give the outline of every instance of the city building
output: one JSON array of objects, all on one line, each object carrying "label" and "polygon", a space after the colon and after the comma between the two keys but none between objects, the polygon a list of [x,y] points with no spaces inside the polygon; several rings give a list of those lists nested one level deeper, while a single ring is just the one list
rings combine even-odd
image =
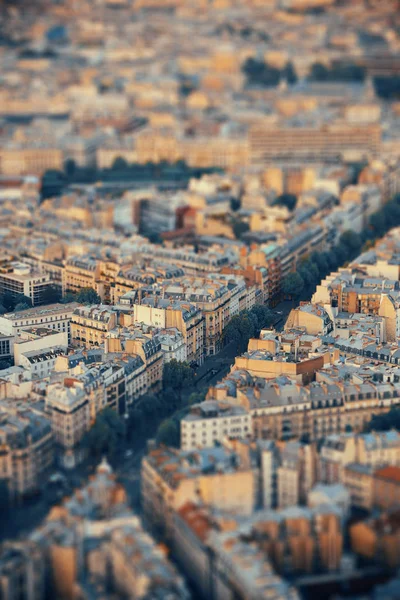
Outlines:
[{"label": "city building", "polygon": [[250,438],[252,435],[252,427],[251,418],[244,408],[226,403],[214,401],[206,401],[191,407],[190,412],[180,421],[181,435],[181,449],[185,451],[190,451],[198,448],[211,447],[217,443],[221,443],[226,437],[231,438]]},{"label": "city building", "polygon": [[6,486],[11,502],[17,502],[25,496],[39,491],[54,462],[54,436],[49,418],[40,407],[26,401],[0,400],[0,443],[1,451],[0,455],[2,479],[5,480]]},{"label": "city building", "polygon": [[49,276],[38,273],[32,272],[31,268],[26,264],[15,261],[3,262],[0,266],[0,294],[9,294],[14,297],[18,297],[18,295],[23,295],[27,297],[31,300],[33,307],[43,303],[45,298],[45,293],[52,284]]}]

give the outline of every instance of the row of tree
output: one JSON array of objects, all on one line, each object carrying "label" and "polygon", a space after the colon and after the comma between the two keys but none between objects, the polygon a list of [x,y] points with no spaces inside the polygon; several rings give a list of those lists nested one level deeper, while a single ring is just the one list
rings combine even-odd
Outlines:
[{"label": "row of tree", "polygon": [[101,304],[101,299],[99,295],[93,288],[89,287],[84,287],[78,292],[66,292],[63,298],[59,300],[63,303],[77,302],[81,304]]},{"label": "row of tree", "polygon": [[321,63],[317,62],[312,64],[308,78],[313,81],[324,82],[364,82],[366,74],[365,68],[354,64],[334,64],[329,67]]},{"label": "row of tree", "polygon": [[[41,304],[46,305],[60,302],[62,303],[77,302],[81,304],[101,304],[101,299],[95,290],[89,287],[83,288],[78,293],[67,292],[63,298],[60,287],[50,285],[43,290],[41,298]],[[0,314],[11,312],[16,312],[32,308],[32,302],[30,298],[22,294],[13,294],[6,292],[0,296]]]},{"label": "row of tree", "polygon": [[288,275],[284,280],[282,286],[282,292],[286,296],[298,299],[304,296],[309,297],[321,280],[325,278],[327,274],[357,257],[362,249],[367,249],[373,245],[375,241],[384,235],[390,228],[400,225],[400,193],[390,201],[386,203],[380,210],[372,214],[369,220],[368,225],[360,235],[352,231],[347,231],[342,234],[338,244],[328,252],[313,253],[298,265],[297,271]]},{"label": "row of tree", "polygon": [[277,68],[270,65],[262,59],[257,59],[250,57],[245,62],[242,67],[242,70],[246,77],[247,85],[252,86],[274,87],[278,85],[281,80],[286,80],[288,84],[294,84],[297,80],[297,75],[292,63],[288,62],[282,69]]},{"label": "row of tree", "polygon": [[9,312],[16,312],[27,309],[32,307],[32,303],[31,299],[23,294],[12,294],[8,292],[4,292],[0,297],[0,315]]},{"label": "row of tree", "polygon": [[129,163],[122,157],[116,157],[111,168],[98,169],[94,166],[79,166],[71,158],[64,163],[64,170],[50,169],[44,173],[41,183],[41,200],[60,194],[67,184],[87,184],[101,181],[113,183],[122,181],[139,182],[158,181],[185,184],[193,177],[200,177],[205,174],[223,172],[220,168],[215,167],[203,168],[190,166],[183,160],[172,162],[167,161],[140,163]]},{"label": "row of tree", "polygon": [[371,419],[365,428],[365,432],[378,431],[388,431],[392,429],[397,429],[395,430],[400,431],[400,408],[396,407],[392,407],[387,413],[377,415],[373,415]]},{"label": "row of tree", "polygon": [[272,325],[274,320],[274,314],[266,305],[255,305],[249,310],[245,310],[234,316],[228,323],[223,332],[223,340],[225,345],[232,343],[235,347],[236,353],[243,353],[247,348],[249,340],[254,337],[258,337],[261,329],[266,328]]},{"label": "row of tree", "polygon": [[163,391],[156,393],[148,393],[140,397],[136,402],[127,419],[122,419],[114,409],[106,408],[97,415],[95,423],[85,436],[84,443],[91,456],[97,459],[104,455],[115,458],[124,442],[128,441],[133,444],[143,444],[146,440],[156,436],[158,441],[174,445],[179,445],[179,422],[191,404],[203,400],[205,396],[189,391],[193,388],[194,378],[194,370],[186,363],[173,360],[164,365],[163,376]]}]

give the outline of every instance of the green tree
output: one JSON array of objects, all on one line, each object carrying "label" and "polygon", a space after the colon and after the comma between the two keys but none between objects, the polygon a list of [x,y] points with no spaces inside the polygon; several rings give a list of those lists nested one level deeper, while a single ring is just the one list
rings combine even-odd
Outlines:
[{"label": "green tree", "polygon": [[283,293],[288,296],[292,297],[294,299],[299,298],[303,291],[304,287],[304,282],[302,278],[298,273],[294,272],[287,275],[283,281],[282,288]]},{"label": "green tree", "polygon": [[298,79],[297,74],[294,67],[292,62],[288,61],[290,62],[287,62],[282,72],[282,75],[286,80],[288,84],[292,85],[296,83]]},{"label": "green tree", "polygon": [[274,200],[273,205],[278,205],[285,206],[287,207],[289,211],[293,211],[296,206],[297,202],[297,197],[293,194],[286,193],[279,196]]},{"label": "green tree", "polygon": [[9,312],[13,310],[16,303],[15,296],[8,292],[3,293],[0,298],[1,305],[5,308],[6,312]]},{"label": "green tree", "polygon": [[64,164],[64,171],[68,179],[71,179],[75,175],[77,168],[75,161],[72,159],[67,159]]},{"label": "green tree", "polygon": [[188,404],[189,406],[203,402],[205,400],[206,392],[195,392],[191,393],[188,399]]},{"label": "green tree", "polygon": [[116,171],[120,170],[124,170],[128,169],[128,165],[127,161],[123,158],[119,156],[117,157],[116,157],[112,165],[112,170]]},{"label": "green tree", "polygon": [[74,302],[77,300],[77,296],[75,293],[71,292],[66,292],[63,298],[60,299],[60,302],[63,304]]},{"label": "green tree", "polygon": [[347,248],[348,254],[347,260],[350,260],[356,256],[360,251],[362,247],[362,241],[359,235],[353,231],[347,230],[341,235],[340,240],[340,244]]},{"label": "green tree", "polygon": [[242,238],[243,234],[248,232],[250,228],[249,229],[249,225],[245,222],[238,219],[234,219],[232,225],[233,232],[235,236],[236,239],[239,240]]},{"label": "green tree", "polygon": [[76,301],[82,304],[100,304],[101,302],[101,298],[93,288],[88,287],[86,288],[82,288],[76,296]]},{"label": "green tree", "polygon": [[125,428],[124,424],[116,412],[108,406],[97,415],[95,423],[85,435],[84,442],[88,449],[90,454],[98,458],[104,455],[115,455],[125,437]]},{"label": "green tree", "polygon": [[329,78],[329,72],[327,68],[324,64],[320,63],[316,62],[318,63],[313,63],[309,77],[309,79],[316,81],[327,81]]},{"label": "green tree", "polygon": [[14,311],[17,312],[24,311],[32,307],[32,305],[24,302],[20,302],[14,307]]},{"label": "green tree", "polygon": [[52,304],[57,303],[61,300],[61,291],[60,287],[54,285],[50,285],[50,286],[45,287],[42,293],[41,300],[44,305]]},{"label": "green tree", "polygon": [[244,311],[238,315],[235,315],[228,323],[223,332],[224,344],[233,343],[237,352],[244,352],[247,348],[248,342],[250,338],[254,337],[256,330],[254,320],[251,319],[251,315],[248,311]]},{"label": "green tree", "polygon": [[249,85],[255,85],[267,87],[273,87],[278,85],[281,78],[281,74],[280,70],[270,66],[262,60],[258,60],[251,57],[245,61],[242,69],[246,77],[247,83]]},{"label": "green tree", "polygon": [[369,223],[373,231],[374,236],[378,237],[382,236],[385,232],[387,227],[386,223],[386,219],[383,210],[375,213],[370,216]]},{"label": "green tree", "polygon": [[256,316],[255,329],[256,329],[255,334],[258,335],[261,329],[267,328],[271,326],[273,322],[274,318],[274,314],[267,306],[263,305],[254,305],[249,312],[251,316]]},{"label": "green tree", "polygon": [[179,447],[180,443],[180,429],[178,424],[175,419],[170,418],[163,421],[159,427],[157,433],[156,438],[157,444],[164,444],[170,446]]},{"label": "green tree", "polygon": [[187,388],[193,385],[194,377],[194,371],[187,362],[180,362],[174,359],[165,364],[164,363],[163,376],[163,381],[164,389],[169,388],[176,391],[181,392],[183,388]]},{"label": "green tree", "polygon": [[400,431],[400,408],[396,407],[392,407],[387,413],[377,415],[373,415],[369,422],[365,427],[365,431],[388,431],[391,429],[395,429]]}]

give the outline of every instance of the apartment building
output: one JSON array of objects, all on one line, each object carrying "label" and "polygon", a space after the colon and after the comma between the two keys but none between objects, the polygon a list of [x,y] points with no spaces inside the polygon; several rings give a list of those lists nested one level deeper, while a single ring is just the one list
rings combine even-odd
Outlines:
[{"label": "apartment building", "polygon": [[350,495],[350,502],[352,506],[369,511],[370,511],[373,505],[373,467],[369,465],[358,463],[347,463],[343,470],[343,482]]},{"label": "apartment building", "polygon": [[46,404],[46,411],[50,419],[55,442],[58,450],[60,463],[66,468],[72,468],[81,462],[85,456],[83,448],[79,445],[83,437],[90,427],[90,413],[89,400],[84,390],[77,383],[73,378],[66,378],[63,383],[50,384],[47,389]]},{"label": "apartment building", "polygon": [[232,514],[217,513],[208,507],[195,502],[189,502],[173,514],[172,547],[175,558],[200,596],[212,600],[220,598],[237,598],[241,600],[248,598],[286,600],[300,600],[297,591],[285,580],[278,576],[272,564],[261,545],[260,539],[256,538],[256,532],[251,531],[253,517],[241,523],[245,527],[246,535],[242,534],[242,528]]},{"label": "apartment building", "polygon": [[377,517],[373,516],[350,526],[349,531],[351,550],[357,555],[365,559],[374,561],[374,563],[388,569],[398,569],[400,565],[400,556],[398,550],[400,539],[399,514],[398,509],[390,512],[383,512]]},{"label": "apartment building", "polygon": [[311,440],[319,439],[331,434],[344,433],[349,426],[356,434],[362,431],[373,415],[389,412],[391,406],[397,406],[400,398],[399,383],[378,383],[366,382],[359,385],[348,383],[334,383],[312,382],[308,385],[300,385],[287,377],[280,376],[268,381],[263,374],[260,380],[258,374],[252,375],[245,368],[235,369],[221,382],[209,389],[206,399],[224,401],[243,406],[252,416],[254,436],[264,439],[283,440],[291,438],[300,439],[304,434]]},{"label": "apartment building", "polygon": [[283,509],[288,507],[306,503],[310,491],[317,480],[317,462],[315,445],[307,444],[303,444],[297,441],[284,442],[278,443],[279,455],[279,465],[276,469],[276,504],[279,509]]},{"label": "apartment building", "polygon": [[65,354],[65,348],[61,347],[55,347],[53,348],[27,351],[22,352],[19,357],[19,365],[23,367],[30,375],[30,379],[41,379],[49,377],[54,370],[57,359]]},{"label": "apartment building", "polygon": [[300,305],[296,308],[292,309],[285,324],[285,329],[299,328],[308,334],[313,335],[328,335],[333,330],[334,326],[333,320],[323,306],[319,305],[315,305],[305,302],[300,302]]},{"label": "apartment building", "polygon": [[53,304],[42,307],[28,309],[14,313],[7,313],[0,316],[0,332],[9,336],[15,336],[25,329],[33,327],[41,327],[67,333],[69,344],[71,340],[70,324],[73,311],[78,307],[78,303],[69,303],[67,304]]},{"label": "apartment building", "polygon": [[164,264],[160,262],[155,262],[148,264],[140,264],[126,267],[118,271],[113,279],[110,291],[110,297],[115,304],[125,303],[124,296],[132,290],[137,290],[137,294],[131,296],[141,298],[143,294],[141,288],[146,286],[167,280],[174,280],[182,278],[185,274],[183,269],[179,266],[175,267],[171,264]]},{"label": "apartment building", "polygon": [[[349,464],[356,463],[375,468],[386,465],[400,466],[400,437],[399,432],[394,431],[363,433],[356,435],[350,433],[338,435],[329,435],[324,439],[320,450],[319,467],[319,475],[322,481],[329,483],[338,483],[342,481],[344,470]],[[351,472],[347,477],[351,478]]]},{"label": "apartment building", "polygon": [[[172,301],[183,300],[195,305],[204,314],[204,351],[206,356],[218,353],[222,346],[222,334],[225,327],[231,318],[246,307],[246,296],[247,292],[245,282],[243,278],[226,275],[215,274],[212,278],[184,278],[175,283],[167,283],[153,288],[153,294],[149,292],[149,297],[155,294]],[[149,301],[145,299],[143,303]]]},{"label": "apartment building", "polygon": [[0,334],[0,359],[3,360],[3,359],[7,360],[13,357],[13,356],[14,350],[13,352],[14,337],[11,335],[4,335]]},{"label": "apartment building", "polygon": [[168,535],[172,528],[173,513],[189,501],[195,501],[199,496],[205,504],[239,514],[252,514],[255,495],[255,476],[252,468],[240,465],[237,455],[233,452],[221,447],[203,449],[187,452],[169,447],[161,447],[151,451],[142,461],[141,477],[142,483],[141,491],[142,501],[146,517],[153,526],[164,528]]},{"label": "apartment building", "polygon": [[120,360],[120,364],[124,367],[125,381],[126,407],[131,406],[134,401],[148,391],[149,385],[148,383],[149,379],[146,364],[140,356],[124,356]]},{"label": "apartment building", "polygon": [[3,597],[12,600],[22,597],[36,599],[44,597],[65,598],[84,598],[94,594],[103,598],[112,596],[123,597],[157,597],[175,600],[189,600],[190,596],[185,583],[167,557],[166,550],[161,546],[144,530],[140,521],[132,512],[128,504],[126,491],[116,478],[109,464],[104,459],[86,484],[52,508],[43,523],[18,542],[10,542],[0,546],[0,589]]},{"label": "apartment building", "polygon": [[4,542],[0,548],[0,593],[2,598],[9,600],[15,600],[21,597],[34,600],[44,597],[45,593],[45,568],[41,551],[34,542],[26,540],[20,541]]},{"label": "apartment building", "polygon": [[86,258],[78,256],[80,257],[72,257],[67,260],[62,271],[62,285],[63,295],[67,292],[77,293],[84,288],[92,288],[101,296],[102,289],[97,284],[100,274],[100,263],[96,259],[88,257]]},{"label": "apartment building", "polygon": [[[341,519],[341,512],[330,504],[309,508],[293,506],[277,511],[264,511],[256,512],[250,521],[254,537],[262,531],[267,555],[278,574],[333,572],[337,571],[340,567],[343,549],[343,539]],[[280,547],[282,552],[276,553],[277,543]]]},{"label": "apartment building", "polygon": [[192,303],[176,299],[172,300],[155,297],[153,298],[148,296],[142,299],[141,303],[133,305],[133,317],[135,322],[143,323],[164,329],[176,328],[183,336],[186,347],[186,355],[188,363],[202,365],[204,358],[204,317],[200,308],[199,308]]},{"label": "apartment building", "polygon": [[354,125],[347,123],[336,123],[314,126],[284,126],[278,127],[271,126],[267,127],[262,123],[256,123],[249,129],[249,150],[251,164],[266,164],[272,160],[280,160],[293,158],[314,162],[322,159],[328,162],[340,159],[348,153],[363,158],[377,155],[381,142],[381,126],[376,124],[366,125]]},{"label": "apartment building", "polygon": [[30,357],[35,356],[35,352],[39,356],[40,351],[50,351],[54,349],[66,351],[68,344],[68,337],[66,331],[60,331],[43,327],[31,327],[21,330],[14,342],[14,362],[16,366],[25,363],[28,359],[26,355],[29,354]]},{"label": "apartment building", "polygon": [[29,297],[34,307],[43,303],[44,293],[52,284],[49,276],[44,274],[33,272],[28,264],[13,261],[0,264],[0,294],[9,294],[15,297],[22,294]]},{"label": "apartment building", "polygon": [[20,176],[21,175],[36,175],[41,176],[47,170],[51,169],[62,170],[64,158],[62,150],[57,148],[42,147],[38,145],[35,147],[2,147],[0,154],[0,173],[4,175]]},{"label": "apartment building", "polygon": [[25,401],[18,401],[14,400],[0,400],[0,470],[6,483],[11,502],[19,501],[22,497],[36,492],[40,490],[53,463],[54,457],[54,439],[50,421],[43,411],[32,403]]},{"label": "apartment building", "polygon": [[139,356],[145,365],[147,381],[147,388],[160,389],[162,379],[164,360],[164,355],[161,345],[161,341],[157,332],[146,332],[145,329],[138,328],[123,329],[116,331],[111,331],[107,336],[105,345],[106,353],[124,353],[128,355]]},{"label": "apartment building", "polygon": [[116,312],[109,307],[101,305],[97,306],[82,306],[75,308],[72,315],[71,322],[71,338],[72,344],[83,346],[87,348],[103,346],[107,333],[116,327],[118,318]]},{"label": "apartment building", "polygon": [[244,408],[216,401],[206,401],[192,407],[189,413],[180,421],[181,439],[181,449],[185,451],[189,451],[199,448],[211,447],[217,443],[221,443],[226,438],[250,438],[252,435],[252,426],[251,417]]},{"label": "apartment building", "polygon": [[[261,287],[262,293],[263,303],[273,306],[280,300],[281,292],[282,273],[281,256],[281,248],[275,244],[272,243],[263,245],[252,246],[250,250],[242,249],[240,253],[240,264],[245,271],[237,273],[245,278],[246,282],[251,277],[250,282],[254,281],[257,286]],[[221,272],[226,272],[227,266]]]},{"label": "apartment building", "polygon": [[375,471],[373,477],[373,503],[375,507],[385,511],[397,509],[400,507],[400,467],[389,463],[387,464],[389,465]]}]

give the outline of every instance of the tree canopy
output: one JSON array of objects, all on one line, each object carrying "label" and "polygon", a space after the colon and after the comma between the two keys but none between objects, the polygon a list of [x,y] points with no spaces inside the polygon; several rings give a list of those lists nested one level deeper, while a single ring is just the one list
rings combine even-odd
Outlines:
[{"label": "tree canopy", "polygon": [[265,87],[274,87],[278,85],[282,79],[287,81],[287,83],[292,84],[296,83],[297,79],[297,75],[293,64],[289,62],[281,69],[272,66],[263,60],[257,59],[249,57],[242,66],[242,70],[245,74],[248,85],[257,85]]},{"label": "tree canopy", "polygon": [[295,209],[297,202],[297,198],[294,194],[286,193],[279,196],[274,200],[273,205],[278,205],[285,206],[287,207],[289,211],[293,211]]},{"label": "tree canopy", "polygon": [[164,445],[179,447],[180,441],[180,432],[179,423],[175,420],[170,418],[163,421],[159,427],[157,433],[156,438],[157,444],[166,444]]},{"label": "tree canopy", "polygon": [[187,362],[180,362],[174,359],[164,364],[163,375],[163,383],[164,389],[170,388],[173,390],[180,391],[184,388],[191,386],[194,380],[194,372]]},{"label": "tree canopy", "polygon": [[60,302],[61,298],[61,291],[60,287],[54,285],[50,285],[45,287],[42,293],[41,297],[41,301],[43,305],[58,303],[56,302]]},{"label": "tree canopy", "polygon": [[223,332],[223,339],[225,344],[233,343],[237,352],[244,352],[247,348],[249,339],[258,336],[261,329],[268,327],[273,323],[273,314],[271,310],[264,305],[255,305],[249,310],[245,310],[237,315],[233,316],[226,326]]},{"label": "tree canopy", "polygon": [[282,288],[283,293],[295,299],[300,297],[303,291],[304,287],[304,282],[302,278],[298,272],[294,272],[288,274],[283,281]]},{"label": "tree canopy", "polygon": [[377,415],[373,415],[371,419],[364,429],[367,431],[388,431],[391,429],[395,429],[400,431],[400,408],[396,407],[392,407],[387,413]]},{"label": "tree canopy", "polygon": [[98,458],[104,455],[108,455],[113,456],[124,439],[125,435],[125,425],[114,409],[107,407],[97,415],[95,423],[85,435],[84,442],[88,449],[90,454]]},{"label": "tree canopy", "polygon": [[86,288],[82,288],[78,293],[75,298],[77,302],[84,304],[101,304],[101,298],[93,288],[88,287]]}]

